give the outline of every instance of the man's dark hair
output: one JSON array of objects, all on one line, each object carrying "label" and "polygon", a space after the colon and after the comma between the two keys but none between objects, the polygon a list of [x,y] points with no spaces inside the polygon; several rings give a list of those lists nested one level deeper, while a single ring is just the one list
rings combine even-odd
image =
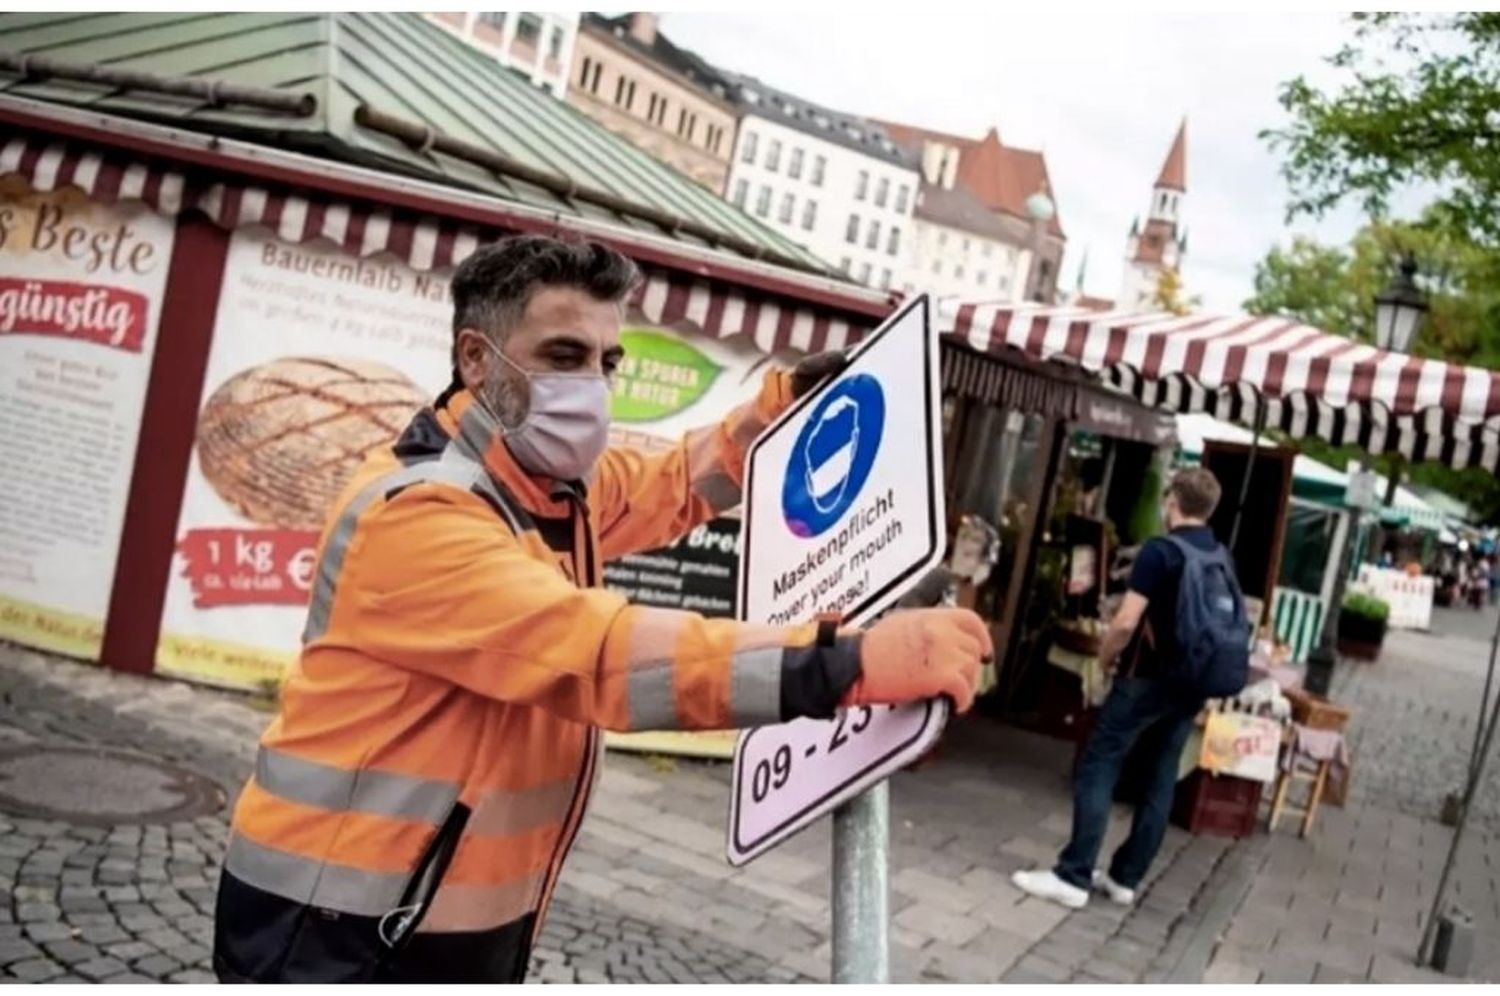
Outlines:
[{"label": "man's dark hair", "polygon": [[1187,517],[1206,521],[1215,512],[1221,497],[1220,485],[1214,474],[1205,468],[1198,467],[1181,470],[1174,475],[1167,490],[1175,497],[1178,509]]},{"label": "man's dark hair", "polygon": [[559,286],[579,289],[602,301],[622,302],[639,280],[639,270],[629,258],[601,244],[582,241],[566,241],[538,235],[520,235],[480,247],[458,267],[449,286],[454,304],[453,329],[454,333],[453,360],[457,380],[457,332],[465,327],[474,328],[502,340],[509,329],[521,320],[534,293],[541,288]]}]

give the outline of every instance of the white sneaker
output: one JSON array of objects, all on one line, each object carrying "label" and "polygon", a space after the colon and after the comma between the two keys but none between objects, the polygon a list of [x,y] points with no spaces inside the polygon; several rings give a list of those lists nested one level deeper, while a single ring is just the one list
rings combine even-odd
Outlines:
[{"label": "white sneaker", "polygon": [[1016,871],[1010,878],[1015,886],[1028,894],[1056,902],[1071,909],[1080,909],[1088,903],[1089,892],[1073,885],[1061,879],[1051,870]]},{"label": "white sneaker", "polygon": [[1116,883],[1106,872],[1097,869],[1093,872],[1092,883],[1095,889],[1104,892],[1115,903],[1122,906],[1132,906],[1135,898],[1135,890]]}]

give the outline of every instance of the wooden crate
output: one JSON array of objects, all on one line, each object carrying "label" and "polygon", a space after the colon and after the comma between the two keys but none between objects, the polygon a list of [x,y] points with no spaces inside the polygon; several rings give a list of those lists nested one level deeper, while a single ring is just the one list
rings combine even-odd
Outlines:
[{"label": "wooden crate", "polygon": [[1298,689],[1282,691],[1291,704],[1293,717],[1296,722],[1310,729],[1344,731],[1352,714],[1350,710],[1330,701],[1323,697]]},{"label": "wooden crate", "polygon": [[1234,837],[1245,837],[1253,833],[1257,822],[1263,785],[1259,782],[1228,776],[1215,776],[1205,770],[1196,770],[1178,784],[1171,815],[1173,823],[1192,833]]}]

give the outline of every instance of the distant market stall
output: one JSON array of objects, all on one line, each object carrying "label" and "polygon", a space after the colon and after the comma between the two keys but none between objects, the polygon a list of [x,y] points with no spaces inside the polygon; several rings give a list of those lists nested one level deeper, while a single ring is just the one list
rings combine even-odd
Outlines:
[{"label": "distant market stall", "polygon": [[[328,502],[366,450],[387,442],[450,378],[451,269],[481,243],[518,231],[593,238],[633,256],[647,277],[630,303],[627,363],[614,398],[618,438],[650,447],[719,415],[752,393],[763,364],[854,342],[890,310],[887,299],[842,282],[814,257],[414,14],[0,15],[0,420],[7,502],[0,503],[0,637],[129,669],[248,689],[276,683],[298,650],[316,539]],[[678,547],[612,565],[610,582],[640,601],[732,614],[733,523],[708,524]]]}]

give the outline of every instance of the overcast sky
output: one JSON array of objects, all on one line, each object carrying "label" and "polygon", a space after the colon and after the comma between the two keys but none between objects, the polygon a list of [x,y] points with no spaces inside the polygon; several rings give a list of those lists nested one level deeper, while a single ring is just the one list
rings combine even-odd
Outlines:
[{"label": "overcast sky", "polygon": [[[1290,237],[1283,218],[1287,196],[1277,157],[1257,134],[1284,121],[1276,97],[1280,83],[1302,72],[1316,80],[1331,78],[1322,61],[1352,35],[1342,16],[1330,13],[1242,15],[1023,11],[997,7],[994,13],[921,13],[907,4],[868,18],[815,10],[797,14],[664,13],[660,26],[675,42],[694,49],[709,60],[836,108],[976,136],[995,125],[1006,145],[1044,149],[1068,243],[1062,285],[1072,289],[1085,250],[1088,254],[1085,289],[1112,298],[1119,289],[1126,238],[1132,219],[1146,214],[1150,192],[1181,117],[1188,118],[1187,194],[1182,209],[1190,240],[1183,268],[1186,288],[1212,310],[1236,310],[1250,291],[1255,264],[1271,245]],[[1300,220],[1296,229],[1333,242],[1348,238],[1361,218],[1350,208],[1318,224]]]}]

